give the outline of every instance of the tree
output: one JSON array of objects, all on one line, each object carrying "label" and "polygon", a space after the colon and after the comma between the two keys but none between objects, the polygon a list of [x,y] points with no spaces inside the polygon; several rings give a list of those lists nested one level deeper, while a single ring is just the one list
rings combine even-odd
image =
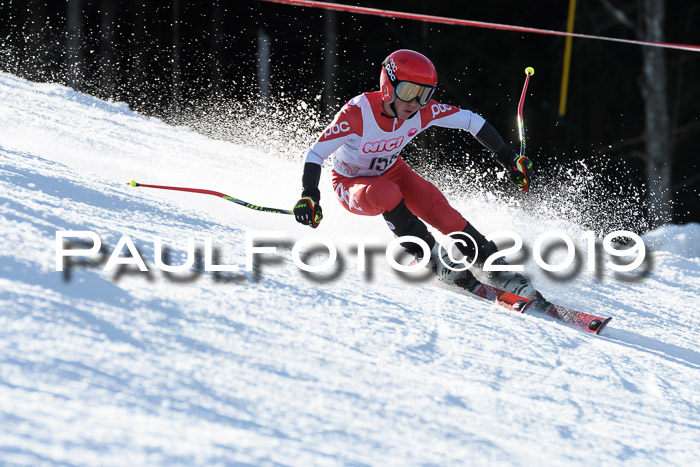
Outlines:
[{"label": "tree", "polygon": [[100,59],[99,68],[99,88],[102,95],[109,98],[113,98],[115,93],[117,70],[115,47],[115,32],[117,15],[116,12],[115,3],[111,0],[102,0],[100,7],[100,36],[99,55]]},{"label": "tree", "polygon": [[[672,195],[672,152],[670,112],[668,102],[667,65],[663,47],[644,46],[642,50],[642,77],[641,91],[644,102],[644,111],[645,121],[643,137],[646,151],[644,155],[648,192],[650,227],[655,227],[673,219]],[[606,9],[622,24],[636,33],[642,40],[654,42],[664,42],[665,38],[664,24],[666,17],[666,0],[641,0],[641,15],[642,31],[640,36],[625,12],[618,9],[607,0],[601,0]]]},{"label": "tree", "polygon": [[211,90],[217,98],[221,91],[221,83],[223,76],[222,70],[223,50],[223,44],[224,38],[223,34],[224,24],[224,13],[220,2],[216,0],[210,3],[210,21],[209,25],[210,31],[209,39],[210,57],[210,82]]},{"label": "tree", "polygon": [[129,41],[131,44],[129,56],[130,69],[129,76],[129,86],[130,92],[136,95],[142,94],[144,85],[147,79],[146,56],[150,48],[150,44],[148,40],[148,35],[146,19],[147,14],[146,7],[144,0],[135,0],[132,6],[133,14],[132,19],[133,23],[133,33]]},{"label": "tree", "polygon": [[337,64],[337,12],[328,10],[323,13],[324,32],[323,37],[323,46],[324,50],[323,61],[323,81],[324,85],[323,96],[323,112],[330,115],[335,112],[336,103],[335,100],[335,76]]},{"label": "tree", "polygon": [[74,89],[81,90],[82,70],[81,35],[82,25],[82,14],[80,0],[68,0],[66,14],[66,32],[67,36],[66,49],[66,60],[67,84]]},{"label": "tree", "polygon": [[[671,180],[672,158],[670,118],[667,91],[667,67],[664,50],[658,47],[644,47],[643,52],[643,66],[644,82],[642,89],[645,105],[645,140],[647,152],[646,164],[649,186],[650,216],[654,227],[672,219],[673,210],[672,205]],[[643,0],[642,12],[644,28],[643,33],[645,41],[664,42],[665,0]]]},{"label": "tree", "polygon": [[172,103],[171,108],[176,114],[179,113],[182,97],[182,82],[181,59],[181,29],[180,25],[181,5],[181,0],[172,0],[171,7],[171,16],[172,32],[171,36],[172,44],[171,64],[172,80]]}]

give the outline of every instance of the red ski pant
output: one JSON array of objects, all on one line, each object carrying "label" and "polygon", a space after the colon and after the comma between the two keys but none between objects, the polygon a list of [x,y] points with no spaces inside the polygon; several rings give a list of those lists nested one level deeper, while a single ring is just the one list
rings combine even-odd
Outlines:
[{"label": "red ski pant", "polygon": [[443,194],[431,183],[420,176],[415,172],[399,157],[393,166],[384,174],[374,177],[345,177],[333,171],[332,182],[336,195],[343,206],[352,213],[362,215],[375,216],[394,209],[403,198],[409,210],[444,234],[463,230],[467,223],[463,216],[450,205]]}]

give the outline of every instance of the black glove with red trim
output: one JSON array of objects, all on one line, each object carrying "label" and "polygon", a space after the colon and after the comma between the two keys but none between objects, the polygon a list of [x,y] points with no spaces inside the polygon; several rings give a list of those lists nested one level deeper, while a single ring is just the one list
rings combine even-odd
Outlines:
[{"label": "black glove with red trim", "polygon": [[308,188],[302,191],[302,197],[299,199],[294,207],[293,211],[296,221],[304,225],[307,225],[313,228],[317,228],[323,217],[321,207],[319,203],[320,199],[320,191],[316,188]]},{"label": "black glove with red trim", "polygon": [[533,171],[533,163],[527,157],[518,155],[506,145],[494,154],[495,159],[504,167],[512,182],[523,192],[528,191]]}]

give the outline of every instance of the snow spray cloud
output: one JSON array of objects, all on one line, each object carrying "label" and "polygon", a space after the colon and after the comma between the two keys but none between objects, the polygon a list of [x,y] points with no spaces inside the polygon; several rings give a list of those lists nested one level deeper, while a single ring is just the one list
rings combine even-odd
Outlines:
[{"label": "snow spray cloud", "polygon": [[[626,230],[637,233],[644,233],[655,223],[671,221],[668,219],[656,219],[650,211],[643,188],[631,183],[628,171],[621,162],[602,157],[591,160],[579,160],[565,164],[556,164],[544,170],[538,170],[538,160],[548,156],[531,156],[535,166],[535,173],[531,187],[526,193],[514,192],[502,169],[492,166],[484,169],[467,160],[463,168],[456,170],[442,167],[439,161],[443,148],[439,147],[414,163],[414,168],[425,177],[430,179],[450,198],[461,200],[485,199],[502,206],[508,206],[522,210],[534,219],[550,225],[560,222],[572,225],[583,231],[594,231],[597,238],[602,238],[609,232],[616,230]],[[483,155],[476,159],[484,159]]]},{"label": "snow spray cloud", "polygon": [[[530,156],[535,164],[535,175],[530,190],[525,193],[515,191],[502,170],[491,159],[480,145],[469,138],[464,138],[453,131],[445,136],[445,131],[434,137],[427,133],[428,144],[416,139],[401,154],[418,173],[438,186],[451,199],[461,200],[488,199],[503,205],[520,208],[535,219],[551,221],[557,220],[572,224],[585,231],[593,230],[598,238],[602,238],[607,232],[622,229],[638,233],[646,232],[650,226],[670,219],[655,219],[646,200],[644,188],[632,183],[633,177],[623,163],[605,156],[587,157],[563,164],[556,163],[556,158],[546,154]],[[257,101],[215,101],[200,104],[179,114],[176,121],[208,136],[255,149],[271,156],[301,162],[310,146],[331,119],[317,111],[320,95],[304,100],[282,95],[268,100],[263,105]]]},{"label": "snow spray cloud", "polygon": [[250,148],[271,156],[296,161],[301,160],[312,143],[328,123],[317,110],[320,95],[306,100],[283,96],[273,99],[269,99],[264,102],[209,100],[188,108],[176,115],[171,116],[168,120],[174,123],[187,126],[200,133],[212,138],[222,140]]}]

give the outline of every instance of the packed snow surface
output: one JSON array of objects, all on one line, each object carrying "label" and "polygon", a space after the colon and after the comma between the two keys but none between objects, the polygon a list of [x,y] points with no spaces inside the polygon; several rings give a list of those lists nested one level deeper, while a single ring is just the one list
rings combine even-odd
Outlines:
[{"label": "packed snow surface", "polygon": [[[122,104],[101,101],[58,85],[33,83],[0,73],[0,461],[8,464],[125,465],[163,464],[396,465],[692,465],[700,460],[700,266],[697,225],[655,230],[645,263],[631,273],[612,273],[601,243],[597,244],[598,267],[592,272],[585,267],[589,243],[579,227],[545,212],[538,217],[481,196],[449,198],[481,231],[518,231],[528,247],[520,259],[540,290],[553,302],[614,319],[599,336],[587,334],[535,313],[516,314],[440,286],[430,279],[412,280],[390,268],[383,250],[393,238],[381,218],[352,216],[335,201],[328,171],[321,177],[325,219],[315,232],[295,223],[292,216],[259,212],[207,195],[131,187],[129,181],[215,190],[259,205],[290,209],[299,194],[302,159],[281,158],[260,144],[241,145],[212,140],[192,131],[134,113]],[[532,260],[532,245],[541,234],[556,229],[574,240],[582,260],[572,274],[545,274]],[[202,252],[208,238],[217,254],[214,263],[237,267],[238,271],[216,273],[193,268],[168,274],[156,265],[155,251],[158,238],[169,251],[171,266],[188,260],[188,236]],[[90,231],[101,241],[102,254],[57,272],[57,235],[61,231]],[[306,274],[293,261],[292,247],[312,235],[337,247],[339,259],[330,271]],[[254,271],[246,271],[246,238],[274,231],[279,235],[260,242],[277,250],[257,257]],[[359,251],[345,242],[347,238],[375,236],[381,243],[368,251],[367,271],[359,271]],[[302,249],[309,265],[327,260],[327,248]],[[132,261],[128,241],[132,241],[149,272],[118,261]],[[72,248],[88,249],[95,238],[72,238]],[[105,271],[107,259],[120,246],[112,260],[113,270]]]}]

